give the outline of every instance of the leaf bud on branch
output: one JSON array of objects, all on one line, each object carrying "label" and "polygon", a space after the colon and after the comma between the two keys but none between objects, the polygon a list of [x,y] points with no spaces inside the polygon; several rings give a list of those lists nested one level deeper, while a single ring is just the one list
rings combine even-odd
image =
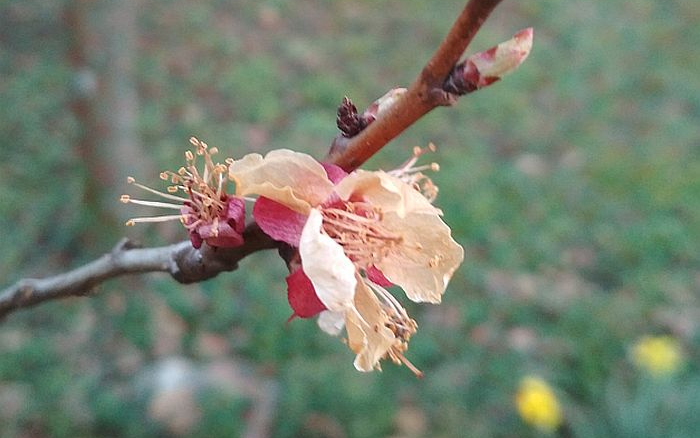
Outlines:
[{"label": "leaf bud on branch", "polygon": [[528,56],[531,50],[533,41],[533,28],[527,28],[515,34],[511,39],[489,49],[472,55],[462,62],[456,65],[444,83],[443,89],[450,93],[461,95],[469,93],[490,85],[499,80],[504,76],[518,68]]}]

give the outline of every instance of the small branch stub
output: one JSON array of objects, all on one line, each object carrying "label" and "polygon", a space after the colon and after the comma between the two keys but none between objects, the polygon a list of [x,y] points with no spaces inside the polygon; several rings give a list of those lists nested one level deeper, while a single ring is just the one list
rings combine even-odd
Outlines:
[{"label": "small branch stub", "polygon": [[352,101],[346,96],[343,100],[337,111],[337,116],[336,123],[338,128],[344,137],[349,138],[355,136],[367,126],[368,122],[363,117],[359,115],[356,107]]}]

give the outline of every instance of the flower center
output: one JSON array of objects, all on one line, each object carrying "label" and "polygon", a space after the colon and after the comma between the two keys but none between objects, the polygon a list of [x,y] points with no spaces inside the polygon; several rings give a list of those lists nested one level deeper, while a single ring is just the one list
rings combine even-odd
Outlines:
[{"label": "flower center", "polygon": [[388,254],[394,247],[401,244],[403,240],[401,236],[388,230],[382,222],[382,213],[380,209],[365,202],[348,202],[337,203],[321,210],[323,218],[323,229],[325,233],[343,247],[345,254],[358,266],[365,269],[375,264]]}]

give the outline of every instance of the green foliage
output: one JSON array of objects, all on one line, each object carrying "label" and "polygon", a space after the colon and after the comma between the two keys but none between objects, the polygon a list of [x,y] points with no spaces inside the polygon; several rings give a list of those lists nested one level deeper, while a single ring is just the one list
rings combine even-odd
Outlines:
[{"label": "green foliage", "polygon": [[[184,436],[241,436],[260,400],[251,387],[221,384],[213,370],[240,370],[254,388],[273,391],[272,436],[330,437],[429,436],[520,437],[541,436],[519,419],[512,400],[522,375],[539,374],[554,387],[567,419],[557,435],[581,437],[693,437],[700,428],[700,333],[698,329],[700,257],[700,71],[693,61],[700,39],[699,2],[609,1],[588,4],[543,0],[533,2],[503,2],[478,35],[470,51],[483,50],[529,25],[535,28],[535,49],[521,69],[492,87],[464,98],[455,108],[435,110],[374,158],[366,167],[391,169],[408,156],[413,145],[437,144],[439,204],[467,256],[439,307],[407,306],[421,326],[407,355],[427,376],[418,381],[404,368],[385,363],[383,373],[361,374],[353,370],[351,353],[339,341],[320,332],[313,321],[286,321],[290,313],[285,294],[285,267],[274,252],[256,254],[243,261],[239,270],[197,285],[183,286],[163,277],[107,282],[90,298],[52,303],[12,315],[0,327],[0,437],[172,436],[172,422],[157,416],[158,364],[175,356],[188,366],[184,383],[199,416]],[[362,109],[391,87],[410,84],[446,32],[462,3],[457,1],[381,0],[224,1],[148,0],[140,3],[134,88],[139,91],[138,134],[148,157],[162,169],[177,168],[189,137],[193,134],[233,156],[285,147],[323,157],[334,134],[335,107],[346,94]],[[69,1],[8,0],[0,4],[0,151],[0,223],[3,246],[0,275],[5,285],[27,275],[48,276],[107,251],[124,231],[100,223],[98,207],[83,202],[92,185],[86,163],[75,145],[83,128],[69,106],[77,91],[68,56],[69,35],[60,13]],[[643,374],[629,360],[629,349],[640,336],[667,332],[681,341],[686,365],[672,376],[659,380]],[[163,244],[185,237],[178,228],[145,227],[146,244]],[[96,71],[106,55],[97,41]],[[94,9],[92,20],[107,20]]]}]

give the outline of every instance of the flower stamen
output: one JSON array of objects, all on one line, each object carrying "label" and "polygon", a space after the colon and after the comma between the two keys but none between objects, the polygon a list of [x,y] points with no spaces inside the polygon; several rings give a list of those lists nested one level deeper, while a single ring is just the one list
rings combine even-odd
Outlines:
[{"label": "flower stamen", "polygon": [[401,244],[403,240],[401,236],[388,230],[382,223],[382,214],[380,210],[375,208],[368,208],[367,203],[357,202],[345,202],[339,207],[331,207],[322,209],[323,221],[323,228],[326,234],[341,245],[346,255],[358,266],[366,268],[375,264],[389,253],[393,247]]},{"label": "flower stamen", "polygon": [[428,153],[434,152],[438,149],[432,142],[425,149],[418,146],[414,147],[412,157],[398,168],[386,173],[400,179],[425,196],[431,204],[436,198],[438,193],[438,188],[427,175],[422,172],[427,171],[437,172],[440,168],[439,164],[434,162],[423,166],[414,167],[420,157]]},{"label": "flower stamen", "polygon": [[365,283],[380,300],[382,309],[386,317],[384,324],[394,335],[395,341],[384,356],[392,360],[395,364],[404,364],[419,378],[423,378],[423,373],[406,358],[403,353],[407,351],[410,338],[416,333],[418,327],[416,321],[409,317],[406,311],[391,293],[381,286],[367,279],[362,279]]},{"label": "flower stamen", "polygon": [[125,222],[126,226],[133,226],[137,223],[147,223],[164,222],[174,220],[182,220],[184,215],[163,215],[165,216],[147,217],[142,217],[132,218]]},{"label": "flower stamen", "polygon": [[149,201],[143,200],[133,199],[128,195],[122,195],[120,198],[120,202],[125,203],[131,203],[135,204],[155,207],[164,208],[174,209],[181,210],[181,205],[167,203],[155,201]]},{"label": "flower stamen", "polygon": [[135,186],[141,189],[149,192],[164,198],[169,199],[180,202],[186,201],[186,198],[175,196],[169,193],[164,193],[139,183],[132,177],[127,177],[127,183]]},{"label": "flower stamen", "polygon": [[[150,218],[135,218],[128,221],[128,226],[141,222],[159,222],[167,220],[179,219],[188,231],[194,247],[199,248],[204,241],[213,246],[237,246],[243,243],[242,234],[245,217],[244,200],[226,193],[229,167],[235,162],[227,157],[225,164],[213,162],[212,156],[218,153],[217,148],[211,148],[205,143],[193,137],[189,139],[194,149],[184,152],[185,165],[174,171],[164,171],[159,174],[160,179],[170,183],[165,193],[158,191],[137,183],[130,177],[128,182],[153,194],[177,202],[177,204],[153,201],[132,199],[127,195],[121,196],[121,202],[130,203],[154,207],[180,210],[181,215],[173,215]],[[202,157],[204,163],[200,171],[197,167],[198,157]],[[186,197],[176,196],[179,192],[185,193]]]}]

